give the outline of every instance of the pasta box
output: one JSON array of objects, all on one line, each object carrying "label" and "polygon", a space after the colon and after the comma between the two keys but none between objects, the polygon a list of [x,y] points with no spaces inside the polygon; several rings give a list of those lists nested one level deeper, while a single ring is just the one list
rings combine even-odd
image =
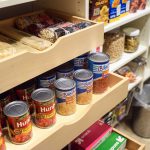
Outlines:
[{"label": "pasta box", "polygon": [[110,135],[112,131],[112,127],[111,127],[108,125],[104,123],[100,120],[99,120],[96,122],[86,130],[82,133],[74,140],[71,143],[71,150],[90,150],[94,148],[95,146],[96,148],[98,144],[99,145]]},{"label": "pasta box", "polygon": [[117,134],[119,133],[113,132],[112,132],[110,136],[101,144],[94,149],[97,150],[124,150],[126,146],[127,139],[121,135]]}]

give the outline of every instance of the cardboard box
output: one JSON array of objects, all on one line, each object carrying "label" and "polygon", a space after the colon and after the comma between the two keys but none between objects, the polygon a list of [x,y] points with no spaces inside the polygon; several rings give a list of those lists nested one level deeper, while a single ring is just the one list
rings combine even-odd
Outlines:
[{"label": "cardboard box", "polygon": [[121,17],[122,17],[128,14],[129,13],[130,5],[130,0],[121,0],[121,10],[120,14],[121,12]]},{"label": "cardboard box", "polygon": [[108,126],[110,125],[105,124],[100,120],[99,120],[96,122],[85,131],[79,135],[76,139],[71,142],[71,150],[90,150],[92,149],[103,142],[111,133],[112,131],[112,127]]},{"label": "cardboard box", "polygon": [[97,150],[124,150],[126,146],[127,139],[121,135],[117,134],[119,133],[113,132],[112,132],[110,136],[101,144],[94,149]]}]

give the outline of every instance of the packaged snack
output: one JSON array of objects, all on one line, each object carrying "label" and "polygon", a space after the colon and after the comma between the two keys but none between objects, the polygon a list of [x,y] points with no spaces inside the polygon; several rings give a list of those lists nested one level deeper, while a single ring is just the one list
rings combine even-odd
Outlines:
[{"label": "packaged snack", "polygon": [[[76,150],[80,149],[81,150],[88,150],[95,149],[96,146],[100,144],[108,138],[111,133],[112,129],[113,128],[108,125],[104,123],[100,120],[97,121],[86,130],[82,133],[76,138],[71,142],[71,150]],[[106,149],[101,149],[104,150]]]},{"label": "packaged snack", "polygon": [[88,58],[88,62],[89,68],[93,73],[93,93],[101,93],[107,90],[109,83],[109,58],[106,54],[102,53],[91,53]]},{"label": "packaged snack", "polygon": [[80,104],[88,104],[92,101],[93,87],[93,73],[91,71],[84,69],[80,69],[74,72],[74,80],[76,81],[77,95],[77,103]]},{"label": "packaged snack", "polygon": [[4,107],[4,114],[6,115],[8,124],[9,136],[10,141],[15,144],[23,144],[27,142],[31,139],[32,135],[32,128],[31,117],[30,117],[28,105],[25,102],[21,101],[14,101],[8,104]]},{"label": "packaged snack", "polygon": [[54,84],[56,89],[56,103],[57,101],[56,106],[57,112],[62,115],[70,115],[74,113],[75,113],[76,109],[76,85],[75,81],[68,78],[61,78],[57,80],[56,80]]},{"label": "packaged snack", "polygon": [[129,28],[124,28],[123,31],[125,34],[125,52],[132,52],[130,53],[134,52],[138,49],[139,43],[140,30],[136,28],[127,27]]},{"label": "packaged snack", "polygon": [[105,22],[107,24],[109,20],[109,1],[107,0],[90,0],[89,7],[90,7],[89,10],[90,8],[89,13],[90,19],[98,22]]},{"label": "packaged snack", "polygon": [[126,146],[127,139],[121,135],[117,134],[119,133],[113,132],[112,132],[110,136],[101,144],[94,149],[97,150],[113,150],[111,149],[116,150],[124,150]]},{"label": "packaged snack", "polygon": [[31,96],[34,102],[35,108],[35,112],[34,119],[35,125],[41,128],[46,128],[51,126],[55,124],[56,120],[56,116],[55,103],[55,96],[54,91],[51,90],[47,88],[40,88],[38,89],[34,91],[33,91]]},{"label": "packaged snack", "polygon": [[129,13],[130,5],[130,1],[132,0],[120,0],[121,4],[121,17],[122,17],[128,14]]},{"label": "packaged snack", "polygon": [[110,58],[110,63],[116,62],[116,61],[120,59],[124,51],[124,48],[125,38],[124,34],[117,30],[117,31],[110,32],[105,34],[104,36],[105,40],[103,47],[104,53],[108,54]]},{"label": "packaged snack", "polygon": [[120,13],[121,9],[120,0],[110,0],[109,3],[109,22],[113,22],[117,20],[119,20]]}]

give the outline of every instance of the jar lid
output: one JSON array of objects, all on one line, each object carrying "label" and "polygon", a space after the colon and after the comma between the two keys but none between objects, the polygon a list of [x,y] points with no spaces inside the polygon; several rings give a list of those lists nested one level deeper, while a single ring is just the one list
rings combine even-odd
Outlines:
[{"label": "jar lid", "polygon": [[129,28],[124,28],[123,31],[127,36],[138,36],[140,34],[140,30],[136,28],[127,27]]}]

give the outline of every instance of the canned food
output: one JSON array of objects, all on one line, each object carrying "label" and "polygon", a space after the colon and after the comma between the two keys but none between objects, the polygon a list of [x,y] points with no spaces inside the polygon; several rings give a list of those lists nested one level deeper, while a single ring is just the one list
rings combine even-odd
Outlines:
[{"label": "canned food", "polygon": [[93,86],[93,93],[101,93],[107,90],[109,82],[109,58],[106,54],[102,53],[98,52],[100,53],[91,53],[88,58],[88,62],[89,68],[93,73],[93,81],[94,79]]},{"label": "canned food", "polygon": [[1,124],[2,128],[5,128],[7,126],[6,123],[6,118],[3,112],[3,109],[5,106],[6,105],[10,102],[11,102],[11,96],[9,92],[4,92],[6,93],[0,94],[0,116]]},{"label": "canned food", "polygon": [[6,115],[7,119],[8,129],[10,141],[15,144],[22,144],[27,142],[31,139],[32,135],[32,128],[31,117],[30,117],[28,105],[25,102],[21,101],[14,101],[8,104],[4,107],[4,114]]},{"label": "canned food", "polygon": [[49,88],[54,90],[54,83],[56,80],[56,74],[54,73],[48,73],[41,75],[38,79],[38,87],[41,88]]},{"label": "canned food", "polygon": [[2,129],[0,125],[0,150],[6,150],[5,140],[2,133]]},{"label": "canned food", "polygon": [[72,64],[71,63],[67,63],[63,65],[58,68],[57,73],[57,79],[62,78],[68,78],[73,79],[74,68]]},{"label": "canned food", "polygon": [[41,88],[36,90],[32,93],[32,95],[31,96],[34,102],[35,108],[35,114],[34,119],[35,125],[41,128],[46,128],[51,126],[55,124],[56,120],[56,116],[55,103],[55,95],[53,91],[47,88]]},{"label": "canned food", "polygon": [[35,85],[34,80],[30,81],[29,81],[17,87],[16,90],[17,99],[27,102],[29,105],[30,110],[30,114],[33,114],[34,110],[33,102],[32,101],[31,94],[35,89]]},{"label": "canned food", "polygon": [[77,103],[80,104],[88,104],[90,103],[92,99],[93,89],[93,73],[91,71],[84,69],[80,69],[74,72],[74,80],[76,81],[77,95]]},{"label": "canned food", "polygon": [[74,65],[74,70],[83,69],[87,69],[88,67],[87,56],[88,58],[88,53],[85,54],[75,58],[73,61]]},{"label": "canned food", "polygon": [[56,103],[57,101],[56,108],[58,113],[62,115],[70,115],[74,113],[75,113],[76,109],[76,85],[75,81],[67,78],[61,78],[57,80],[56,80],[54,84],[56,89]]}]

